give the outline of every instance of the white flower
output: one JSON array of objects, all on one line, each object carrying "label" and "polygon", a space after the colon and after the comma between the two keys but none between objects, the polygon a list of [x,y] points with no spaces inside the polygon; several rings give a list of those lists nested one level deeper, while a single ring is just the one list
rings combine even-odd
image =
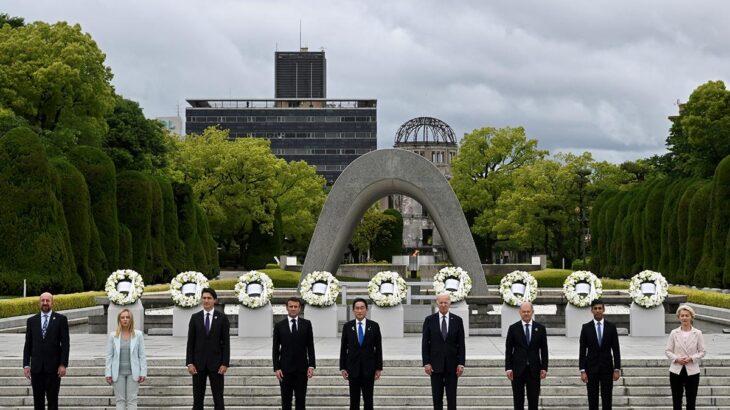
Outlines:
[{"label": "white flower", "polygon": [[[377,306],[384,307],[391,307],[399,305],[406,296],[407,286],[405,281],[397,272],[389,271],[383,271],[378,273],[368,282],[368,293],[370,298]],[[395,291],[391,294],[382,294],[380,290],[382,282],[392,283]]]},{"label": "white flower", "polygon": [[[505,303],[512,306],[519,306],[524,302],[533,302],[537,296],[538,284],[534,276],[524,271],[513,271],[501,279],[500,286],[500,293]],[[515,283],[521,283],[525,285],[525,294],[521,297],[517,297],[512,291],[512,285]]]},{"label": "white flower", "polygon": [[[111,273],[106,282],[105,289],[110,303],[117,305],[125,305],[134,304],[142,295],[144,291],[144,283],[141,275],[134,270],[126,269],[122,269]],[[117,291],[117,284],[121,281],[128,281],[132,283],[128,293]]]},{"label": "white flower", "polygon": [[[602,282],[596,275],[588,271],[575,271],[566,278],[564,282],[563,289],[564,295],[569,303],[577,307],[585,307],[590,305],[592,301],[599,298],[602,293]],[[585,282],[590,286],[590,290],[587,295],[583,295],[576,292],[576,284],[580,283]]]},{"label": "white flower", "polygon": [[[315,271],[310,273],[305,277],[300,286],[300,293],[305,302],[310,305],[322,307],[333,305],[336,301],[341,289],[340,283],[330,272],[324,271]],[[312,285],[317,282],[323,282],[327,284],[327,292],[323,295],[315,294],[312,290]]]},{"label": "white flower", "polygon": [[[648,270],[645,270],[632,277],[630,282],[629,293],[636,304],[645,308],[650,308],[658,306],[662,304],[667,296],[668,284],[666,280],[661,273]],[[655,285],[655,293],[651,295],[644,295],[641,288],[641,283],[650,282]]]},{"label": "white flower", "polygon": [[[274,288],[273,282],[267,274],[254,270],[243,274],[239,278],[234,288],[238,299],[244,307],[255,309],[268,305],[273,294]],[[261,293],[257,296],[249,295],[248,290],[249,285],[256,283],[262,286]]]},{"label": "white flower", "polygon": [[[434,276],[433,285],[436,295],[446,292],[448,292],[452,303],[461,301],[465,299],[469,293],[472,287],[472,280],[466,271],[459,267],[444,267]],[[456,279],[459,283],[457,290],[447,290],[445,283],[447,279]]]},{"label": "white flower", "polygon": [[[209,287],[208,279],[201,272],[191,271],[187,271],[179,274],[172,279],[170,286],[171,297],[175,305],[185,308],[199,306],[201,299],[201,294],[203,289]],[[196,290],[195,294],[189,296],[182,294],[182,286],[188,283],[192,283],[196,285]]]}]

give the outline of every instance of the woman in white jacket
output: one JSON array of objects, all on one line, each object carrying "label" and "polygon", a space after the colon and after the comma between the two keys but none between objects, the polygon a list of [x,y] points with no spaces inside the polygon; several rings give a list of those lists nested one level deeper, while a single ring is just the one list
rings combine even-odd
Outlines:
[{"label": "woman in white jacket", "polygon": [[674,410],[682,410],[682,396],[686,391],[687,410],[694,410],[700,377],[700,371],[699,362],[705,355],[704,339],[701,331],[693,327],[692,323],[696,313],[690,306],[682,305],[677,310],[677,316],[681,324],[680,328],[673,329],[668,338],[665,352],[670,361],[670,381]]},{"label": "woman in white jacket", "polygon": [[109,335],[107,346],[107,351],[105,375],[107,383],[113,384],[116,398],[116,410],[137,410],[137,399],[139,384],[145,381],[147,374],[147,367],[143,332],[134,328],[134,321],[131,313],[128,309],[124,309],[119,313],[117,330]]}]

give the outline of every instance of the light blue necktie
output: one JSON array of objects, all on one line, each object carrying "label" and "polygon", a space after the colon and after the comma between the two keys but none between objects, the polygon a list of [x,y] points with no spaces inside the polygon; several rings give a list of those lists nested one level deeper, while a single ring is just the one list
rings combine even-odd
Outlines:
[{"label": "light blue necktie", "polygon": [[48,315],[43,315],[42,333],[42,337],[45,338],[48,324]]},{"label": "light blue necktie", "polygon": [[358,341],[360,346],[364,345],[363,344],[364,338],[364,332],[362,326],[362,322],[358,322]]},{"label": "light blue necktie", "polygon": [[601,322],[597,322],[597,323],[598,343],[600,347],[602,345],[602,341],[603,335],[602,329]]}]

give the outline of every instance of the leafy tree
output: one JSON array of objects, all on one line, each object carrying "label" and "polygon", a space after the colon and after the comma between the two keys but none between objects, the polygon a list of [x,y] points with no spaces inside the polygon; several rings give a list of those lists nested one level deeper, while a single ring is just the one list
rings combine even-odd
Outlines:
[{"label": "leafy tree", "polygon": [[0,13],[0,29],[6,24],[13,28],[21,27],[25,25],[24,18],[20,17],[15,17],[11,16],[6,13]]},{"label": "leafy tree", "polygon": [[62,22],[51,25],[41,22],[36,22],[14,28],[8,23],[0,28],[0,106],[11,110],[31,126],[42,130],[52,143],[64,150],[76,143],[98,146],[107,130],[105,117],[113,107],[113,90],[110,82],[112,78],[111,70],[104,65],[105,57],[89,34],[83,33],[80,26]]},{"label": "leafy tree", "polygon": [[116,95],[114,109],[106,118],[109,130],[102,143],[104,149],[114,162],[117,170],[147,170],[164,168],[165,164],[167,147],[164,135],[165,131],[160,121],[150,120],[145,117],[138,103]]},{"label": "leafy tree", "polygon": [[386,223],[383,228],[382,234],[379,234],[375,239],[372,248],[372,256],[375,261],[390,261],[392,256],[402,254],[403,240],[403,219],[401,213],[394,209],[387,209],[382,212],[387,215],[393,216],[394,220]]},{"label": "leafy tree", "polygon": [[389,224],[395,224],[397,220],[394,216],[382,212],[375,206],[368,209],[360,222],[355,229],[351,242],[353,248],[361,253],[366,253],[366,260],[371,261],[371,249],[373,245],[378,237],[382,241],[390,240],[390,231],[385,228]]},{"label": "leafy tree", "polygon": [[725,157],[730,154],[730,91],[726,90],[725,85],[722,81],[709,81],[695,89],[686,103],[680,105],[679,114],[671,118],[672,124],[667,142],[667,146],[673,156],[678,169],[685,174],[694,175],[701,177],[711,177],[718,163]]},{"label": "leafy tree", "polygon": [[496,205],[502,193],[508,191],[513,185],[512,178],[515,171],[542,158],[547,152],[537,149],[537,140],[527,138],[523,128],[500,128],[484,127],[464,136],[460,143],[459,153],[452,162],[452,175],[451,184],[465,212],[474,214],[474,221],[471,228],[474,233],[484,238],[487,257],[491,262],[493,249],[497,241],[508,239],[495,232],[492,222],[494,218]]}]

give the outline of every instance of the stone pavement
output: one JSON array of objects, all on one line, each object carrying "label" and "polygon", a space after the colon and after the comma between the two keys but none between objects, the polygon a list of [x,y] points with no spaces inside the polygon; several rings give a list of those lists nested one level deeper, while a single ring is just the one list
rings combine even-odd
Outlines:
[{"label": "stone pavement", "polygon": [[[631,359],[665,359],[664,352],[666,337],[640,337],[620,336],[622,358]],[[148,359],[161,358],[184,358],[186,342],[185,337],[160,336],[146,336],[146,348]],[[504,357],[504,339],[500,337],[486,336],[473,336],[466,339],[467,351],[467,361],[479,359],[498,359]],[[231,336],[231,357],[237,359],[271,359],[271,338],[257,338],[243,339]],[[103,357],[105,353],[106,335],[90,334],[71,334],[71,359],[79,359]],[[383,338],[384,359],[420,359],[420,335],[408,335],[402,339]],[[579,339],[562,336],[549,336],[548,341],[551,359],[577,359]],[[707,353],[706,358],[730,360],[730,334],[708,334],[704,335]],[[0,359],[22,357],[24,334],[0,334]],[[330,359],[339,357],[340,338],[317,338],[314,343],[318,359]]]}]

